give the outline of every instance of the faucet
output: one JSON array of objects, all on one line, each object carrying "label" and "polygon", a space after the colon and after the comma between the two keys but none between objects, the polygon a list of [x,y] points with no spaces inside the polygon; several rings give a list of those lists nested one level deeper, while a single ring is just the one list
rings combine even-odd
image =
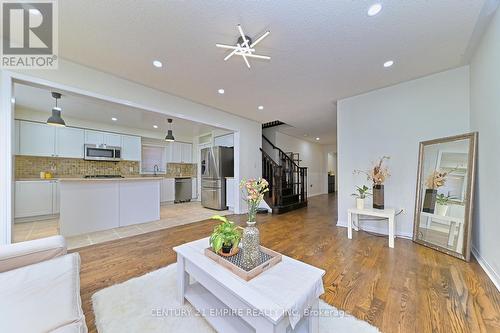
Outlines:
[{"label": "faucet", "polygon": [[159,172],[159,166],[155,164],[154,167],[154,176],[157,176],[157,172]]}]

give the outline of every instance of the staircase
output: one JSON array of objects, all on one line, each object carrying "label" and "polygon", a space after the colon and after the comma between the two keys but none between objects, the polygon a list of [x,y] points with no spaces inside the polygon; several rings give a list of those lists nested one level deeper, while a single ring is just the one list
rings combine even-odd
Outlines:
[{"label": "staircase", "polygon": [[277,163],[272,157],[262,149],[262,177],[269,181],[269,191],[264,198],[268,205],[271,207],[273,214],[279,214],[307,206],[307,167],[301,167],[286,153],[276,146],[263,135],[263,140],[272,147]]}]

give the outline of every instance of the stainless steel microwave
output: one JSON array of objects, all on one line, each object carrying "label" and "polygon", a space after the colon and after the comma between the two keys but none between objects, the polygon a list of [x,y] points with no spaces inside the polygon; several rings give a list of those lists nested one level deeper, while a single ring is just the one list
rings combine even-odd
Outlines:
[{"label": "stainless steel microwave", "polygon": [[84,160],[109,161],[121,161],[121,149],[120,147],[101,145],[89,144],[84,145]]}]

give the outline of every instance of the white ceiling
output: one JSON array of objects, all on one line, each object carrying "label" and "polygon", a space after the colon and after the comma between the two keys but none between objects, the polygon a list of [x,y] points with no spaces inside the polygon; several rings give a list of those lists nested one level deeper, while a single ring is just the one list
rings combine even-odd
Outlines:
[{"label": "white ceiling", "polygon": [[[294,134],[301,137],[306,133],[311,137],[321,137],[321,143],[334,143],[336,134],[336,100],[461,65],[484,0],[459,1],[455,0],[423,1],[383,0],[383,11],[375,17],[367,17],[367,7],[375,1],[362,0],[308,1],[187,0],[183,1],[85,0],[59,1],[60,56],[67,59],[208,105],[261,122],[280,120],[296,127]],[[224,50],[215,47],[215,43],[234,43],[238,37],[236,24],[241,24],[248,35],[254,38],[269,29],[271,33],[257,48],[257,53],[272,56],[270,61],[251,59],[252,70],[248,70],[240,57],[234,57],[227,62],[223,62]],[[165,63],[162,69],[154,68],[151,64],[155,58]],[[396,65],[385,70],[382,65],[387,59],[393,59]],[[223,97],[216,92],[219,88],[226,89]],[[257,105],[264,105],[264,111],[257,111]]]},{"label": "white ceiling", "polygon": [[[58,105],[62,107],[62,115],[69,127],[72,122],[67,120],[69,118],[105,125],[136,129],[151,133],[151,137],[161,137],[165,135],[168,128],[167,117],[158,113],[147,111],[84,96],[72,94],[58,90],[56,91],[62,93],[62,98],[58,101]],[[55,100],[51,95],[51,91],[44,88],[20,84],[16,84],[14,88],[14,95],[16,108],[25,108],[33,111],[42,112],[49,114],[55,105]],[[196,136],[209,133],[216,128],[190,121],[173,117],[173,121],[172,128],[175,135],[184,138],[192,138]],[[117,122],[112,120],[113,117],[117,118]],[[158,129],[153,128],[154,124],[158,126]]]}]

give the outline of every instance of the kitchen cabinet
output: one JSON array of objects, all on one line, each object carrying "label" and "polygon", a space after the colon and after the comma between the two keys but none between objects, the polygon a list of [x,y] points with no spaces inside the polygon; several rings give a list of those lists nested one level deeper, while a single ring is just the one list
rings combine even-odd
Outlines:
[{"label": "kitchen cabinet", "polygon": [[22,218],[56,214],[59,213],[59,186],[58,181],[52,180],[42,181],[35,180],[33,181],[15,181],[15,218]]},{"label": "kitchen cabinet", "polygon": [[52,214],[59,214],[60,212],[60,185],[59,181],[52,181]]},{"label": "kitchen cabinet", "polygon": [[168,151],[169,155],[168,162],[173,163],[192,163],[192,144],[188,143],[178,142],[174,142],[169,145],[169,147]]},{"label": "kitchen cabinet", "polygon": [[192,144],[186,143],[181,143],[181,162],[184,163],[192,163]]},{"label": "kitchen cabinet", "polygon": [[45,124],[32,122],[21,121],[19,128],[20,137],[19,140],[19,154],[23,155],[38,156],[55,156],[56,127],[50,126]]},{"label": "kitchen cabinet", "polygon": [[98,131],[89,130],[85,130],[85,144],[103,145],[120,147],[122,142],[122,136],[118,134],[111,133]]},{"label": "kitchen cabinet", "polygon": [[173,202],[175,199],[175,179],[173,178],[163,178],[160,185],[160,202]]},{"label": "kitchen cabinet", "polygon": [[104,141],[103,143],[108,146],[111,146],[120,147],[122,142],[122,136],[118,134],[104,132],[103,137],[104,135]]},{"label": "kitchen cabinet", "polygon": [[141,161],[141,151],[142,153],[141,138],[136,136],[135,136],[121,135],[122,140],[121,145],[122,148],[121,153],[121,157],[123,160],[134,161]]},{"label": "kitchen cabinet", "polygon": [[55,154],[57,157],[78,158],[84,158],[84,130],[76,128],[66,127],[62,127],[60,128],[56,128],[56,138],[55,143],[56,145]]},{"label": "kitchen cabinet", "polygon": [[104,143],[104,133],[102,132],[89,130],[85,130],[85,144],[87,144],[100,145]]},{"label": "kitchen cabinet", "polygon": [[169,162],[174,163],[181,163],[182,158],[181,153],[182,155],[181,147],[180,143],[176,142],[169,144],[170,148],[170,151]]},{"label": "kitchen cabinet", "polygon": [[197,199],[198,197],[197,182],[197,178],[192,178],[192,199]]},{"label": "kitchen cabinet", "polygon": [[18,143],[18,154],[22,155],[39,156],[59,157],[78,158],[83,158],[84,148],[84,132],[82,129],[66,127],[56,127],[45,124],[25,121],[17,121],[16,131],[19,136]]}]

